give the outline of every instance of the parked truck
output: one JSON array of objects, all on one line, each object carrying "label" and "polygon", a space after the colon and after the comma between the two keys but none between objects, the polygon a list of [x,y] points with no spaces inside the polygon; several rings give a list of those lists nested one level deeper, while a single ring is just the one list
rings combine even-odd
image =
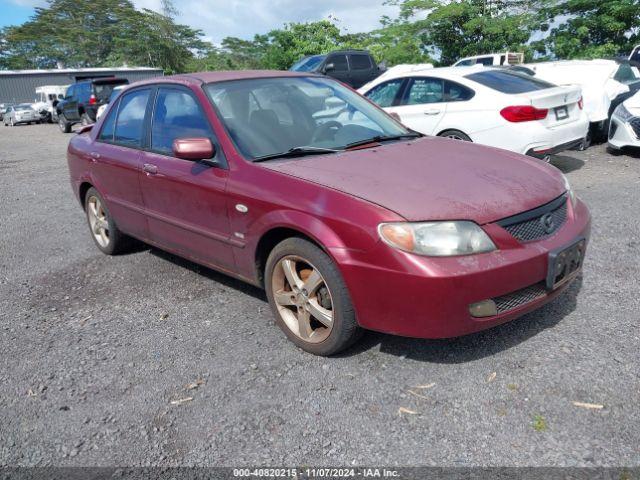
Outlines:
[{"label": "parked truck", "polygon": [[292,71],[320,73],[334,78],[357,89],[379,76],[386,68],[379,66],[369,52],[365,50],[343,50],[321,55],[313,55],[304,57],[294,64],[290,69]]}]

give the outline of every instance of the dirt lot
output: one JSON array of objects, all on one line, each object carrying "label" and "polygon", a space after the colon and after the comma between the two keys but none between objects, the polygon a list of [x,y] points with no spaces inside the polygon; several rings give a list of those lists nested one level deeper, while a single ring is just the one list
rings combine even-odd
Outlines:
[{"label": "dirt lot", "polygon": [[[583,277],[551,305],[507,325],[469,337],[444,341],[413,340],[369,333],[357,347],[334,359],[317,358],[294,348],[273,323],[263,292],[155,249],[141,247],[135,254],[106,258],[93,246],[81,209],[73,197],[68,181],[65,150],[68,138],[51,125],[0,128],[0,439],[0,465],[334,465],[472,465],[640,466],[640,210],[640,156],[609,156],[602,145],[556,157],[553,163],[567,173],[578,194],[589,204],[593,215],[593,235]],[[601,404],[601,410],[575,406],[573,402]],[[400,406],[416,413],[399,414]]]}]

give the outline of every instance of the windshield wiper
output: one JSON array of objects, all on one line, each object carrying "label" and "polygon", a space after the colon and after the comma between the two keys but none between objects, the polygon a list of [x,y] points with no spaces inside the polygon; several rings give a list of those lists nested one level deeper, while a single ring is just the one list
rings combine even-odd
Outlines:
[{"label": "windshield wiper", "polygon": [[366,139],[350,143],[344,146],[345,150],[365,145],[372,143],[381,143],[379,142],[398,140],[408,138],[415,138],[423,136],[422,134],[416,132],[414,133],[410,133],[398,135],[394,135],[384,136],[379,135]]},{"label": "windshield wiper", "polygon": [[307,146],[297,146],[299,147],[294,147],[285,152],[270,154],[257,157],[253,159],[253,162],[259,162],[273,159],[282,158],[300,157],[301,156],[321,154],[334,153],[340,152],[341,150],[327,148]]}]

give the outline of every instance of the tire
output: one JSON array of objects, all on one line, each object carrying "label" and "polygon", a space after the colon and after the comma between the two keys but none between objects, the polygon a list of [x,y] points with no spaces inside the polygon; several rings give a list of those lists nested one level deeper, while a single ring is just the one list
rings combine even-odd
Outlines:
[{"label": "tire", "polygon": [[[304,239],[295,237],[284,240],[273,248],[267,259],[265,271],[265,284],[268,300],[278,325],[295,345],[310,353],[321,356],[328,356],[339,352],[351,346],[360,336],[362,332],[356,321],[355,312],[347,288],[337,267],[330,257],[314,244]],[[296,287],[288,280],[293,271]],[[286,264],[290,266],[288,276],[285,272]],[[300,321],[301,315],[309,320]],[[324,318],[322,324],[318,318]]]},{"label": "tire", "polygon": [[612,145],[608,144],[606,148],[607,153],[608,153],[613,156],[619,156],[623,153],[621,148],[613,147]]},{"label": "tire", "polygon": [[462,132],[458,130],[450,129],[451,130],[446,130],[438,134],[439,137],[443,137],[450,138],[463,141],[472,142],[471,138],[469,136]]},{"label": "tire", "polygon": [[71,124],[67,121],[65,116],[63,115],[65,114],[59,114],[58,119],[58,124],[60,129],[62,133],[70,133],[71,131]]},{"label": "tire", "polygon": [[89,114],[83,113],[81,116],[81,125],[84,126],[90,125],[94,123],[88,115]]},{"label": "tire", "polygon": [[9,123],[12,128],[13,126],[14,128],[15,124],[12,116]]},{"label": "tire", "polygon": [[[129,249],[131,243],[131,239],[119,230],[110,214],[102,196],[98,192],[95,188],[91,187],[86,193],[84,201],[84,207],[92,239],[100,251],[108,255],[115,255],[123,253]],[[98,225],[104,225],[99,228]]]}]

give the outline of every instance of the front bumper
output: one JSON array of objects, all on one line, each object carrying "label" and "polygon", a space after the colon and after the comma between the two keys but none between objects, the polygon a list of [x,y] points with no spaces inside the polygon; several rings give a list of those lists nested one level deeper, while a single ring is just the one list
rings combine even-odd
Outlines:
[{"label": "front bumper", "polygon": [[[482,330],[509,321],[538,308],[559,295],[571,282],[566,283],[555,291],[547,292],[543,287],[547,274],[549,252],[565,245],[570,245],[578,236],[588,239],[590,231],[590,215],[586,206],[578,200],[574,209],[569,203],[566,222],[556,233],[547,239],[524,244],[520,243],[496,223],[482,226],[499,249],[493,252],[461,257],[427,258],[395,250],[381,242],[373,251],[357,253],[343,249],[330,250],[340,267],[353,301],[358,321],[362,327],[396,335],[423,338],[443,338],[460,336]],[[468,306],[487,299],[496,299],[501,306],[497,315],[481,318],[471,317]]]},{"label": "front bumper", "polygon": [[608,136],[608,142],[610,146],[616,149],[627,147],[640,147],[640,136],[635,132],[630,123],[630,121],[635,121],[640,122],[637,116],[633,118],[629,121],[625,121],[619,118],[615,115],[613,115],[610,122]]}]

